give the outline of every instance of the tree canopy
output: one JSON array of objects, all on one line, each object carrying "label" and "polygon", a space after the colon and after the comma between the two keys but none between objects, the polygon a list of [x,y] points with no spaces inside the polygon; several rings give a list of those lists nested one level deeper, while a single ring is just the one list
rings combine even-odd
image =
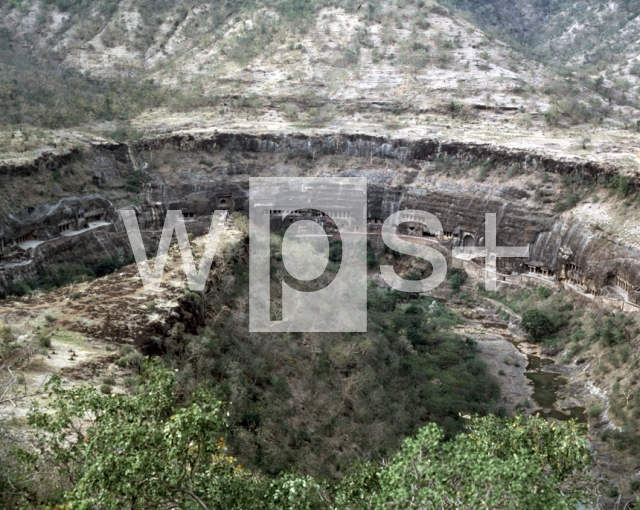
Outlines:
[{"label": "tree canopy", "polygon": [[574,488],[578,477],[592,461],[583,426],[573,422],[557,423],[522,415],[511,418],[465,416],[467,432],[445,441],[443,430],[433,422],[405,441],[400,452],[384,463],[368,462],[353,465],[343,480],[334,485],[291,472],[272,479],[247,471],[225,452],[226,417],[225,406],[210,390],[199,390],[189,398],[178,393],[175,374],[157,361],[146,361],[137,393],[102,395],[92,386],[65,387],[60,377],[53,378],[48,388],[52,396],[51,411],[31,410],[28,423],[36,429],[37,451],[24,452],[25,461],[42,473],[50,470],[62,490],[46,504],[66,508],[119,508],[284,509],[338,508],[342,509],[487,508],[569,509],[584,498],[584,493]]}]

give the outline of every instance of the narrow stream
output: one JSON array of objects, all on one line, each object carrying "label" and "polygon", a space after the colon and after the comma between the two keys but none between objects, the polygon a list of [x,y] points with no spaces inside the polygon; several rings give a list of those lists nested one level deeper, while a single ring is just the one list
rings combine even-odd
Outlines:
[{"label": "narrow stream", "polygon": [[[535,411],[537,415],[547,418],[551,418],[561,421],[567,421],[575,418],[578,422],[586,423],[587,419],[584,406],[569,407],[561,410],[557,406],[559,390],[568,384],[567,378],[555,372],[543,370],[545,366],[554,365],[554,360],[542,358],[532,354],[527,353],[511,335],[505,335],[504,339],[515,347],[526,359],[525,377],[531,382],[533,389],[532,399],[539,410]],[[475,322],[484,330],[505,330],[510,326],[503,321],[480,318],[468,313],[467,309],[475,309],[472,305],[465,305],[460,316]],[[501,334],[493,331],[490,334]]]},{"label": "narrow stream", "polygon": [[527,355],[528,363],[526,369],[525,376],[532,382],[534,390],[532,397],[535,402],[546,411],[537,411],[538,415],[564,421],[574,418],[579,422],[586,422],[585,407],[574,407],[561,411],[554,409],[553,407],[557,400],[557,392],[560,387],[567,384],[567,379],[557,374],[542,370],[542,366],[554,364],[553,360],[547,359],[543,359],[534,355]]}]

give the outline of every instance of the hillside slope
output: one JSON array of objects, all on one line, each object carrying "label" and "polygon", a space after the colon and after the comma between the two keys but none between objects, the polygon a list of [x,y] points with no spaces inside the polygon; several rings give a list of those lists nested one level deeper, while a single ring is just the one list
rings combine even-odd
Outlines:
[{"label": "hillside slope", "polygon": [[586,2],[530,0],[515,3],[502,0],[479,1],[475,0],[447,0],[448,4],[463,12],[484,27],[518,47],[539,61],[557,68],[569,80],[576,80],[599,95],[603,103],[612,103],[637,109],[640,90],[640,61],[639,57],[640,15],[640,4],[627,0],[611,2],[601,0]]},{"label": "hillside slope", "polygon": [[[511,149],[537,152],[553,158],[571,157],[581,161],[612,164],[628,173],[636,174],[640,164],[636,122],[640,116],[634,103],[615,99],[625,91],[604,80],[597,90],[591,78],[559,75],[557,69],[532,60],[433,1],[375,1],[365,4],[340,0],[310,3],[292,0],[228,3],[140,0],[114,2],[29,1],[5,3],[0,9],[0,99],[0,156],[7,167],[28,164],[36,158],[100,144],[180,133],[221,132],[262,133],[360,133],[386,137],[431,138],[438,142],[487,143]],[[506,17],[507,4],[496,1],[486,5],[502,6]],[[539,12],[533,3],[528,11]]]},{"label": "hillside slope", "polygon": [[[555,74],[534,61],[529,60],[435,2],[376,1],[365,4],[350,1],[304,2],[292,0],[224,4],[134,0],[118,2],[53,2],[44,0],[22,3],[19,9],[12,2],[2,8],[4,46],[26,53],[19,63],[4,57],[4,66],[19,78],[30,73],[29,61],[40,55],[60,62],[54,68],[42,67],[39,73],[54,76],[53,82],[67,79],[65,73],[79,72],[80,83],[70,86],[82,92],[98,88],[89,102],[79,97],[76,109],[90,111],[86,119],[104,120],[123,119],[155,105],[184,111],[210,106],[223,113],[232,99],[250,106],[282,106],[288,118],[304,118],[314,126],[355,111],[438,112],[496,122],[505,115],[527,124],[540,120],[558,100],[567,102],[543,118],[550,124],[602,123],[606,119],[625,124],[631,108],[603,105],[592,91],[577,84],[558,86]],[[14,124],[39,124],[49,128],[77,123],[83,117],[76,112],[62,119],[32,119],[27,115],[13,114]],[[27,94],[8,82],[8,99]],[[30,101],[42,101],[33,94],[23,99],[21,112]]]}]

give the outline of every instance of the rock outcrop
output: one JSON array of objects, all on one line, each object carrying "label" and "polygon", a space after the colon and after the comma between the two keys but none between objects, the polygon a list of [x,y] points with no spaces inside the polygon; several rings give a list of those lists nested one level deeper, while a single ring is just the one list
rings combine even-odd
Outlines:
[{"label": "rock outcrop", "polygon": [[[432,168],[487,165],[515,168],[518,174],[534,171],[571,175],[593,185],[606,180],[617,171],[613,166],[569,158],[557,158],[485,144],[466,144],[428,140],[393,139],[355,134],[330,135],[206,133],[199,136],[186,134],[142,140],[132,147],[125,144],[102,145],[87,153],[99,184],[117,177],[124,169],[147,176],[133,205],[116,204],[99,194],[65,198],[52,205],[41,205],[17,211],[0,223],[3,254],[0,264],[0,291],[14,280],[32,278],[51,264],[79,261],[93,263],[106,258],[123,261],[131,251],[117,209],[132,206],[152,252],[168,210],[182,210],[189,231],[201,235],[209,225],[212,212],[221,209],[250,214],[248,202],[249,177],[254,176],[308,175],[317,159],[339,156],[346,159],[345,167],[332,171],[332,175],[367,177],[369,183],[368,196],[369,233],[376,237],[382,222],[395,211],[418,209],[435,214],[444,229],[439,241],[444,246],[483,246],[485,213],[496,213],[498,246],[531,246],[529,259],[499,259],[498,269],[507,274],[531,271],[575,283],[583,290],[597,295],[605,286],[620,286],[632,301],[636,300],[636,289],[640,287],[640,251],[590,226],[555,213],[544,204],[532,203],[530,188],[516,185],[486,185],[437,177]],[[435,236],[406,215],[403,234]],[[147,168],[149,159],[155,160],[154,168]],[[394,169],[383,169],[386,160]],[[160,168],[167,157],[167,168]],[[297,166],[288,160],[301,161]]]}]

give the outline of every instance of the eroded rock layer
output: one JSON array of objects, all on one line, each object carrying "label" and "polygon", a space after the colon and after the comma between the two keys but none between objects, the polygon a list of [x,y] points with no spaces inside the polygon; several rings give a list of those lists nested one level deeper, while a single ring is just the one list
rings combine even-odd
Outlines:
[{"label": "eroded rock layer", "polygon": [[[189,231],[201,235],[209,225],[212,212],[221,209],[250,214],[248,198],[249,180],[251,176],[277,176],[284,177],[330,175],[355,176],[368,178],[368,229],[372,240],[378,235],[381,224],[393,212],[415,209],[432,212],[442,224],[442,232],[430,232],[407,213],[402,228],[405,234],[420,237],[432,237],[445,248],[483,246],[485,242],[485,213],[496,213],[498,246],[530,246],[530,256],[525,259],[499,259],[498,270],[507,274],[533,272],[552,279],[573,282],[586,292],[598,295],[605,287],[614,286],[624,291],[628,300],[636,303],[640,284],[640,251],[584,223],[554,212],[551,208],[532,200],[535,190],[518,183],[506,185],[487,184],[450,175],[446,168],[489,164],[507,167],[520,174],[544,172],[573,176],[593,186],[614,174],[614,167],[575,159],[554,159],[533,153],[480,144],[460,144],[426,140],[407,140],[357,135],[338,134],[312,137],[305,135],[248,135],[216,133],[199,136],[188,135],[142,140],[134,148],[124,144],[102,145],[82,154],[94,170],[93,182],[99,189],[128,171],[145,179],[131,200],[112,201],[99,193],[65,198],[54,204],[40,204],[17,211],[0,220],[1,253],[0,266],[0,289],[6,290],[12,281],[33,278],[50,265],[81,261],[95,264],[104,259],[123,261],[130,255],[130,245],[117,209],[135,208],[142,233],[151,249],[156,245],[167,210],[182,210]],[[342,158],[338,167],[327,164],[335,157]],[[444,176],[433,167],[445,168]],[[29,172],[29,168],[11,170]]]}]

